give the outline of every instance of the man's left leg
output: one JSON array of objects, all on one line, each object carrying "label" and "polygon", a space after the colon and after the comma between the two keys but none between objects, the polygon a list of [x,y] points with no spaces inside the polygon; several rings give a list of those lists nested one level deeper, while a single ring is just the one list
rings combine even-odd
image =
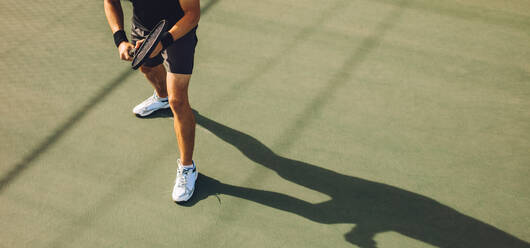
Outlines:
[{"label": "man's left leg", "polygon": [[188,88],[191,74],[178,74],[167,72],[167,89],[170,107],[173,113],[174,119],[174,128],[180,153],[180,158],[178,162],[177,176],[172,196],[173,200],[177,202],[187,201],[193,195],[195,183],[198,175],[194,162],[192,158],[193,154],[195,135],[195,118],[190,105],[188,97]]}]

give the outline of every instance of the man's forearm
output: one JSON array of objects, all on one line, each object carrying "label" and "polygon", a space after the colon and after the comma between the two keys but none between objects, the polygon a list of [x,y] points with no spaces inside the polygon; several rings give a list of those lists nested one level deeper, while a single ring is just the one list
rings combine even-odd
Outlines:
[{"label": "man's forearm", "polygon": [[123,24],[124,20],[123,16],[123,12],[120,1],[118,0],[104,0],[104,8],[107,20],[113,34],[119,30],[123,30]]}]

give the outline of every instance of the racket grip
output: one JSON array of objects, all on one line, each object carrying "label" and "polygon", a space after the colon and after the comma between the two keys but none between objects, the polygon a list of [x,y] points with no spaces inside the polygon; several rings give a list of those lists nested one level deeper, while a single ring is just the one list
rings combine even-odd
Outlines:
[{"label": "racket grip", "polygon": [[136,49],[134,48],[130,49],[128,52],[129,56],[134,57],[135,53],[136,53]]}]

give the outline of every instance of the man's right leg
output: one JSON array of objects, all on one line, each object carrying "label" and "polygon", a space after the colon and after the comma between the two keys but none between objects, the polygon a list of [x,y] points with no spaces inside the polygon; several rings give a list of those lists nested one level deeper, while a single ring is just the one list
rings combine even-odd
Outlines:
[{"label": "man's right leg", "polygon": [[[140,70],[145,76],[156,92],[150,97],[138,105],[133,109],[133,113],[139,116],[146,116],[157,110],[165,108],[169,108],[169,104],[167,98],[166,78],[167,74],[164,66],[163,65],[163,58],[161,53],[153,58],[148,59],[143,66],[140,67]],[[150,31],[139,28],[143,25],[138,25],[133,22],[131,30],[131,42],[136,45],[137,41],[145,39],[149,32]]]},{"label": "man's right leg", "polygon": [[167,73],[163,64],[159,64],[154,66],[148,66],[144,65],[140,67],[140,71],[142,72],[153,87],[155,89],[155,93],[150,97],[138,105],[133,109],[133,113],[140,116],[146,116],[152,113],[157,110],[162,109],[169,108],[167,89],[166,82],[166,77]]},{"label": "man's right leg", "polygon": [[195,188],[195,184],[198,174],[195,164],[192,158],[195,138],[195,128],[196,124],[194,115],[188,99],[188,87],[191,74],[168,73],[168,86],[169,100],[174,117],[174,128],[180,153],[180,159],[178,160],[177,175],[173,190],[172,197],[175,202],[183,202],[189,200],[193,194]]},{"label": "man's right leg", "polygon": [[147,79],[151,84],[160,98],[167,98],[167,94],[166,77],[167,75],[166,70],[162,63],[153,67],[145,66],[145,65],[140,67],[140,71],[144,74]]}]

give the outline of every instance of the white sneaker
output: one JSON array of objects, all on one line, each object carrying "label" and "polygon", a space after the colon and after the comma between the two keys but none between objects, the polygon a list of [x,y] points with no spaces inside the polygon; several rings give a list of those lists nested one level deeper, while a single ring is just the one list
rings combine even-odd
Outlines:
[{"label": "white sneaker", "polygon": [[195,185],[196,179],[197,181],[198,174],[195,163],[193,161],[193,168],[189,168],[185,169],[182,164],[179,158],[178,162],[178,166],[175,183],[172,194],[172,197],[175,202],[184,202],[190,199],[194,192]]},{"label": "white sneaker", "polygon": [[144,117],[151,114],[152,113],[157,110],[162,109],[169,108],[170,106],[167,98],[160,98],[155,91],[153,95],[135,107],[134,106],[133,113],[135,114]]}]

